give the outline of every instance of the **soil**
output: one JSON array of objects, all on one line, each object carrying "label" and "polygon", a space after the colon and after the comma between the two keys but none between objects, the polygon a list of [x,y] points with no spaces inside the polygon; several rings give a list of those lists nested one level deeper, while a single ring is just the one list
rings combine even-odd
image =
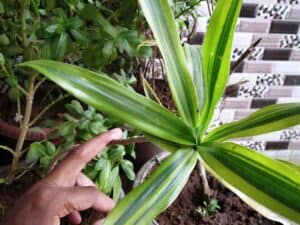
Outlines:
[{"label": "soil", "polygon": [[12,209],[15,203],[32,185],[33,184],[39,180],[39,176],[34,172],[30,172],[32,173],[28,173],[20,179],[12,184],[12,185],[8,187],[6,186],[0,187],[0,225],[3,221],[3,219],[6,213],[7,212]]},{"label": "soil", "polygon": [[203,194],[200,178],[194,170],[191,176],[188,183],[187,183],[177,200],[165,211],[157,218],[157,222],[161,225],[233,225],[279,225],[281,224],[268,220],[249,207],[244,203],[233,193],[227,189],[215,179],[211,176],[209,176],[209,183],[213,193],[212,199],[216,199],[221,207],[220,211],[213,215],[201,217],[199,213],[195,211],[199,206],[203,206],[203,202],[205,198]]},{"label": "soil", "polygon": [[[170,90],[168,86],[168,83],[164,80],[156,80],[150,79],[152,80],[148,81],[161,102],[166,108],[175,113],[176,113],[176,108],[174,102],[173,102]],[[144,92],[141,83],[139,82],[134,88],[137,92],[143,95],[144,95]]]}]

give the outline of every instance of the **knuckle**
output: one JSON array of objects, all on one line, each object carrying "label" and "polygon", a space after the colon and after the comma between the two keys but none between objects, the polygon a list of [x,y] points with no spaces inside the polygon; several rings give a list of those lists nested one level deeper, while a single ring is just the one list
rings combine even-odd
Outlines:
[{"label": "knuckle", "polygon": [[51,200],[53,197],[53,190],[50,189],[52,188],[41,188],[37,189],[31,194],[32,204],[36,207],[40,208],[50,204]]},{"label": "knuckle", "polygon": [[96,187],[90,186],[92,187],[86,187],[86,188],[89,192],[91,195],[91,196],[95,196],[99,194],[100,193]]},{"label": "knuckle", "polygon": [[79,146],[79,147],[73,150],[72,151],[70,154],[70,155],[72,158],[72,160],[76,162],[77,161],[79,162],[85,157],[86,153],[84,150],[84,147],[83,146]]}]

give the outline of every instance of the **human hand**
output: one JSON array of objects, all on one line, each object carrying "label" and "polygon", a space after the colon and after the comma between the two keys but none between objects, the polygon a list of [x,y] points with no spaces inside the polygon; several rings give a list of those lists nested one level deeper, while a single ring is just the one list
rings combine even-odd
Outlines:
[{"label": "human hand", "polygon": [[[60,218],[68,215],[72,224],[81,224],[81,217],[79,211],[85,210],[91,208],[106,213],[110,211],[115,205],[114,201],[104,194],[98,191],[93,182],[81,172],[85,165],[97,155],[110,141],[121,138],[122,134],[121,129],[114,129],[96,137],[71,152],[51,173],[51,174],[33,186],[20,200],[9,214],[4,225],[60,225]],[[97,221],[93,225],[100,225],[103,221]]]}]

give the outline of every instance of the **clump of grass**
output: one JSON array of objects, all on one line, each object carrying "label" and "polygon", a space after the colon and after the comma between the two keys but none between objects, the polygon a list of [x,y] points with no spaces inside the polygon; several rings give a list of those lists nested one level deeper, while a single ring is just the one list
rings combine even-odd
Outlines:
[{"label": "clump of grass", "polygon": [[203,204],[203,206],[199,206],[196,210],[201,216],[202,217],[207,216],[205,215],[209,215],[210,216],[215,214],[218,213],[221,208],[217,200],[216,199],[212,199],[208,202],[204,201]]}]

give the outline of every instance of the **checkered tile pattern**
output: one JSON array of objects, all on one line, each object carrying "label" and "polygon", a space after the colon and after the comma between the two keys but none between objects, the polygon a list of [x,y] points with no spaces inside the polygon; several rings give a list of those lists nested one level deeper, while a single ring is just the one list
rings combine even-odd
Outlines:
[{"label": "checkered tile pattern", "polygon": [[[214,124],[222,124],[244,118],[258,109],[276,103],[300,102],[300,5],[299,1],[287,0],[245,0],[236,32],[232,57],[232,61],[236,61],[245,50],[258,38],[262,38],[262,40],[255,50],[240,67],[237,72],[231,75],[229,83],[232,84],[239,82],[243,82],[238,89],[234,92],[221,103],[215,117]],[[263,152],[271,156],[300,163],[300,125],[286,130],[271,133],[254,137],[240,139],[236,141],[242,144]],[[204,36],[205,30],[201,30],[199,33]]]},{"label": "checkered tile pattern", "polygon": [[[262,107],[277,103],[300,102],[300,5],[299,0],[244,0],[244,3],[236,31],[232,56],[232,63],[234,63],[251,44],[260,38],[263,39],[251,54],[230,78],[229,83],[234,84],[238,82],[243,83],[220,103],[217,109],[210,130],[218,125],[223,124],[244,118]],[[264,135],[236,140],[235,141],[242,144],[263,152],[271,156],[300,163],[300,126],[285,130]],[[196,26],[196,33],[190,42],[193,44],[200,44],[203,42],[209,19],[207,7],[204,2],[196,10],[199,16]],[[147,74],[153,77],[153,70],[157,78],[163,78],[164,70],[160,59],[156,59],[152,65],[154,69]]]}]

